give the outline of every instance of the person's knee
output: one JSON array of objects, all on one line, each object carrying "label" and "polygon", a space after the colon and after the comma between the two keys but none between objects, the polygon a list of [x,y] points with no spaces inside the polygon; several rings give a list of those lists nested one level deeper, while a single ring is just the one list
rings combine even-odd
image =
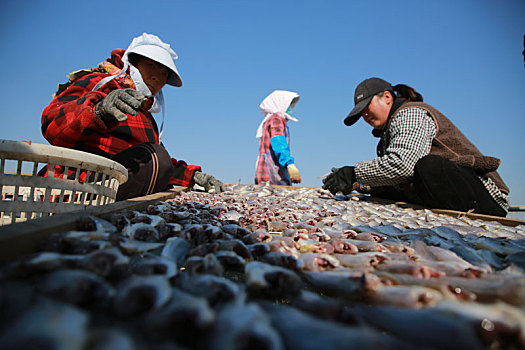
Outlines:
[{"label": "person's knee", "polygon": [[440,156],[436,155],[432,155],[428,155],[423,157],[416,162],[415,169],[416,172],[423,171],[425,171],[429,169],[435,169],[442,166],[442,165],[446,160],[446,159]]}]

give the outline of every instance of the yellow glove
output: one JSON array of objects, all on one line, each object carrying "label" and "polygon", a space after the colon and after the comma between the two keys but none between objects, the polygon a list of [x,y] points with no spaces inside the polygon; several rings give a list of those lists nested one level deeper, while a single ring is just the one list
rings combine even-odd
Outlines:
[{"label": "yellow glove", "polygon": [[294,164],[291,164],[287,166],[287,167],[292,183],[300,183],[301,181],[301,176],[298,169],[297,168]]}]

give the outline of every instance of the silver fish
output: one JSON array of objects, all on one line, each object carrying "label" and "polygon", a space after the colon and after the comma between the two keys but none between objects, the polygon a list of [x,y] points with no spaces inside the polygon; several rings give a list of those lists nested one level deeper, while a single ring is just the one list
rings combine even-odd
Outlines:
[{"label": "silver fish", "polygon": [[334,256],[342,266],[353,268],[354,267],[372,267],[389,260],[388,255],[378,252],[363,252],[355,254],[334,254]]},{"label": "silver fish", "polygon": [[123,235],[132,239],[149,242],[158,242],[160,239],[160,235],[157,229],[153,226],[147,223],[139,222],[140,223],[135,223],[125,227],[122,231]]},{"label": "silver fish", "polygon": [[362,349],[401,349],[403,344],[400,341],[367,327],[353,327],[334,322],[318,319],[296,309],[285,305],[267,305],[265,308],[271,317],[272,323],[281,334],[285,349],[344,349],[348,347]]},{"label": "silver fish", "polygon": [[127,333],[116,328],[104,329],[101,328],[99,329],[90,330],[88,334],[88,338],[86,341],[86,345],[81,349],[86,350],[104,350],[108,349],[123,350],[134,350],[138,349],[137,342],[131,335]]},{"label": "silver fish", "polygon": [[309,283],[315,290],[325,295],[352,299],[360,299],[376,289],[382,284],[378,277],[372,274],[366,274],[355,272],[324,271],[324,272],[305,271],[302,274],[303,279]]},{"label": "silver fish", "polygon": [[50,273],[44,277],[42,281],[38,284],[38,289],[43,294],[68,303],[80,306],[93,305],[101,305],[109,301],[115,294],[115,289],[103,279],[97,275],[88,271],[73,269],[61,269]]},{"label": "silver fish", "polygon": [[241,295],[241,289],[237,284],[225,278],[208,274],[196,275],[183,274],[178,277],[175,282],[177,287],[196,296],[205,298],[212,307],[229,302],[237,298]]},{"label": "silver fish", "polygon": [[381,304],[402,307],[411,307],[418,308],[432,306],[439,302],[443,297],[437,290],[418,286],[410,286],[395,285],[391,286],[381,286],[368,295],[368,300],[369,300],[377,304]]},{"label": "silver fish", "polygon": [[114,301],[114,310],[119,317],[128,317],[137,315],[153,309],[157,309],[165,305],[170,299],[172,295],[172,289],[167,279],[163,276],[158,275],[144,276],[134,275],[119,283]]},{"label": "silver fish", "polygon": [[245,278],[248,290],[250,294],[267,296],[275,298],[292,298],[298,294],[302,284],[301,280],[296,273],[288,269],[256,261],[254,261],[247,264],[245,268]]},{"label": "silver fish", "polygon": [[[340,265],[340,261],[335,257],[331,255],[327,254],[317,253],[304,253],[299,255],[299,259],[303,264],[305,270],[314,271],[323,271],[332,269]],[[348,253],[343,255],[349,255]]]},{"label": "silver fish", "polygon": [[203,257],[197,256],[191,256],[186,260],[185,267],[185,271],[191,274],[209,274],[217,276],[222,276],[224,273],[224,268],[219,260],[213,253],[209,253]]},{"label": "silver fish", "polygon": [[87,337],[87,330],[89,319],[89,314],[76,307],[56,301],[41,298],[24,313],[18,317],[4,330],[0,336],[0,348],[5,349],[28,349],[35,348],[36,344],[41,344],[49,349],[67,350],[70,349],[82,349]]},{"label": "silver fish", "polygon": [[154,310],[147,315],[145,324],[149,332],[157,339],[175,339],[182,344],[191,347],[207,337],[206,335],[215,321],[216,317],[215,313],[204,298],[194,296],[177,288],[173,288],[171,301],[162,308],[158,310]]},{"label": "silver fish", "polygon": [[303,269],[304,265],[302,261],[291,255],[280,252],[268,252],[260,257],[259,260],[266,263],[277,266],[283,267],[289,269],[298,271]]},{"label": "silver fish", "polygon": [[176,237],[172,237],[167,239],[166,243],[162,251],[161,256],[165,257],[175,262],[179,268],[180,267],[184,266],[184,262],[189,251],[191,247],[191,243],[187,240],[183,238]]},{"label": "silver fish", "polygon": [[152,254],[146,254],[139,261],[132,266],[132,269],[134,273],[142,275],[161,275],[168,279],[172,278],[176,276],[178,272],[178,267],[174,261],[165,257]]},{"label": "silver fish", "polygon": [[156,250],[165,246],[165,243],[145,242],[141,241],[132,239],[127,239],[123,238],[118,244],[119,247],[124,253],[129,255],[137,253],[143,253]]},{"label": "silver fish", "polygon": [[214,329],[209,338],[209,348],[213,350],[253,348],[255,345],[258,349],[271,350],[280,350],[284,349],[279,333],[273,328],[270,319],[262,309],[256,303],[246,303],[242,300],[238,300],[225,305],[218,314]]},{"label": "silver fish", "polygon": [[390,306],[372,306],[359,304],[355,306],[356,312],[369,324],[375,327],[379,330],[410,342],[416,348],[447,349],[484,349],[483,343],[479,339],[477,335],[466,319],[454,315],[440,310],[434,307],[419,309],[394,307]]},{"label": "silver fish", "polygon": [[221,263],[221,265],[230,270],[236,270],[243,271],[246,264],[245,259],[236,254],[234,251],[224,251],[220,250],[212,254],[216,256],[216,257]]}]

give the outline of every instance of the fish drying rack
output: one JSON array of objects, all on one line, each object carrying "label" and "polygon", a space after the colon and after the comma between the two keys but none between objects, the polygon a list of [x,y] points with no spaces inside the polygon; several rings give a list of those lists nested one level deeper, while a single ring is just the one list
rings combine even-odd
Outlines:
[{"label": "fish drying rack", "polygon": [[[244,310],[248,316],[253,318],[253,314],[267,316],[267,312],[275,312],[272,317],[272,327],[280,326],[281,337],[289,343],[297,339],[300,344],[303,336],[310,340],[320,339],[317,348],[341,348],[341,338],[343,344],[361,344],[359,339],[366,342],[361,347],[369,349],[373,343],[373,348],[389,348],[380,343],[389,339],[390,335],[409,338],[406,343],[422,345],[426,348],[438,349],[440,344],[455,344],[454,348],[483,348],[474,346],[464,346],[468,340],[473,340],[477,346],[480,341],[477,334],[471,333],[473,329],[481,329],[486,331],[482,334],[487,344],[495,344],[497,348],[517,348],[523,345],[524,334],[515,332],[525,330],[525,325],[512,323],[521,317],[522,313],[518,306],[511,305],[488,301],[478,303],[468,298],[473,298],[474,294],[469,289],[479,292],[476,286],[467,283],[471,279],[452,277],[448,281],[440,282],[444,292],[453,291],[458,297],[457,304],[445,304],[443,305],[465,306],[453,313],[450,309],[433,309],[429,306],[421,307],[402,307],[398,306],[394,308],[390,306],[380,307],[383,300],[375,299],[375,301],[350,300],[352,295],[333,296],[329,298],[316,294],[314,289],[307,289],[305,284],[304,292],[305,298],[295,300],[293,306],[288,299],[278,299],[272,303],[272,299],[258,298],[255,292],[251,301],[245,301],[240,297],[236,299],[239,303],[228,303],[229,307],[239,305],[245,307],[236,310]],[[86,216],[109,220],[113,214],[122,215],[127,212],[134,212],[138,215],[143,215],[138,212],[150,212],[151,207],[156,208],[164,206],[166,201],[175,200],[180,197],[179,201],[185,201],[196,213],[200,212],[193,205],[196,198],[202,194],[194,194],[184,187],[178,187],[170,190],[142,197],[134,198],[105,205],[95,206],[69,213],[55,215],[13,224],[0,227],[0,267],[7,268],[2,271],[17,271],[22,275],[29,272],[24,268],[30,266],[30,260],[43,262],[42,270],[35,270],[31,276],[39,281],[48,274],[45,269],[53,268],[53,264],[58,263],[57,257],[67,258],[67,255],[52,253],[59,246],[66,241],[53,241],[59,245],[47,246],[52,252],[43,251],[42,241],[52,236],[61,237],[66,234],[71,237],[79,237],[79,222],[85,224]],[[177,341],[186,340],[192,344],[197,343],[201,340],[214,339],[223,334],[227,340],[234,332],[230,326],[238,317],[225,317],[232,314],[219,309],[211,309],[201,308],[201,315],[212,315],[213,318],[205,319],[213,323],[213,326],[217,328],[212,332],[195,333],[203,336],[192,337],[192,332],[197,331],[190,326],[189,331],[185,328],[183,333],[178,327],[170,327],[164,329],[173,337],[173,332],[177,331]],[[139,343],[145,339],[148,329],[145,325],[153,324],[162,327],[165,322],[171,323],[172,317],[165,317],[168,313],[163,313],[171,304],[158,308],[153,312],[146,314],[154,320],[159,320],[163,322],[135,322],[143,319],[144,315],[127,316],[140,327],[140,332],[136,332]],[[71,336],[79,341],[85,334],[83,329],[95,330],[93,334],[98,335],[96,328],[85,324],[85,317],[92,317],[88,311],[77,312],[81,310],[70,306],[64,306],[64,310],[56,312],[63,315],[72,310],[77,310],[73,325],[76,321],[78,331],[67,331],[67,339]],[[525,225],[525,221],[494,217],[479,214],[431,210],[434,212],[450,216],[463,217],[488,221],[495,221],[507,226],[518,226]],[[523,306],[523,295],[518,291],[514,293],[514,288],[502,288],[479,290],[485,296],[498,298],[499,292],[504,292],[506,298],[515,298],[510,300]],[[24,342],[28,329],[21,321],[14,324],[19,327],[5,329],[6,334]],[[0,297],[9,296],[9,300],[21,301],[18,295],[22,295],[22,301],[26,300],[17,283],[21,281],[18,276],[12,289],[5,289]],[[23,305],[22,309],[26,309],[24,315],[40,315],[40,310],[54,313],[56,309],[46,308],[47,303],[42,305],[31,303],[31,307]],[[218,278],[223,282],[227,281],[236,286],[245,279],[238,273]],[[176,301],[180,297],[179,303],[184,311],[187,300],[183,297],[196,298],[191,292],[186,293],[178,292],[177,297],[173,296],[171,301]],[[169,290],[178,291],[185,288],[184,278],[179,280],[168,282]],[[132,264],[137,264],[148,257],[147,253],[129,254],[134,259]],[[115,238],[120,236],[109,235],[107,239],[117,245],[108,250],[115,251],[123,248]],[[93,316],[100,317],[99,313],[103,313],[112,320],[123,322],[109,312],[102,312],[98,308]],[[192,323],[185,318],[173,317],[173,322],[186,326],[185,322],[194,326],[196,321]],[[465,317],[460,313],[473,305],[484,307],[479,312],[470,310]],[[432,278],[417,278],[423,285],[423,290],[428,291],[424,283],[431,281],[440,281],[436,276]],[[93,242],[100,239],[102,231],[90,231],[89,236]],[[348,279],[348,281],[357,281],[357,285],[367,285],[364,273],[362,278],[354,279]],[[322,342],[330,338],[337,339],[338,345],[327,346]],[[128,272],[132,273],[131,277],[140,277],[134,272],[134,265],[128,263]],[[493,280],[485,279],[483,286],[487,287],[494,286]],[[514,282],[513,277],[506,276],[506,281],[512,280],[514,285],[520,285],[520,279]],[[50,333],[51,328],[45,325],[41,327],[34,327]],[[384,286],[383,291],[395,290],[397,286]],[[290,349],[299,347],[289,345],[285,347],[267,347],[269,348]],[[510,340],[505,341],[502,347],[497,347],[503,336]],[[395,203],[396,205],[409,209],[411,205],[404,203]],[[239,318],[243,324],[250,325],[250,321],[246,322],[241,313]],[[207,290],[211,290],[214,288],[197,288],[200,293]],[[266,318],[262,317],[257,324],[265,324]],[[308,303],[300,308],[298,304],[301,300]],[[309,313],[321,315],[315,319],[308,315]],[[6,287],[9,282],[6,278],[3,282],[0,277],[0,288],[5,280]],[[458,329],[452,338],[448,334],[455,329]],[[426,334],[420,335],[423,329],[431,330]],[[224,222],[234,219],[231,213]],[[178,273],[183,274],[186,267],[181,267]],[[426,300],[427,294],[418,293],[422,298]],[[11,325],[11,317],[4,317],[4,322],[8,320]],[[10,266],[20,267],[20,270],[9,269]],[[0,316],[0,334],[2,334],[2,320]],[[384,200],[385,207],[393,203]],[[308,299],[311,295],[316,295],[318,299]],[[13,330],[22,329],[24,333],[17,333]],[[66,334],[63,330],[55,334],[61,335]],[[212,302],[204,297],[206,305]],[[386,294],[378,294],[377,298],[382,298]],[[214,348],[228,348],[221,347],[218,342]],[[203,349],[208,347],[190,347],[189,348]],[[154,276],[160,279],[164,281],[166,277]],[[290,285],[291,290],[295,290],[297,286]],[[90,336],[89,339],[97,341],[99,339]],[[63,273],[67,275],[68,269],[63,269]],[[136,225],[145,225],[140,220]],[[315,309],[306,310],[315,304]],[[135,337],[123,338],[132,341]],[[312,323],[320,327],[311,328]],[[4,341],[9,341],[10,337],[4,337]],[[116,287],[120,288],[124,285],[119,283]],[[314,348],[314,346],[307,346],[301,348]],[[95,264],[103,267],[108,264]],[[442,325],[435,329],[434,324]],[[304,316],[308,319],[310,323],[306,323]],[[25,282],[30,283],[27,275]],[[264,311],[256,306],[265,307]],[[513,326],[506,331],[507,325]],[[385,323],[393,319],[394,323]],[[106,338],[102,336],[100,340],[101,342]],[[494,307],[494,310],[489,310],[488,307]],[[205,310],[211,310],[211,313],[206,313]],[[302,324],[311,327],[306,329]],[[500,311],[503,318],[498,317]],[[137,349],[147,348],[136,346]],[[110,261],[105,258],[100,261]],[[171,283],[177,283],[174,288]],[[39,306],[36,310],[30,308]],[[462,323],[468,319],[468,324]],[[305,323],[299,323],[295,321],[304,321]],[[125,332],[126,336],[133,334]],[[348,286],[346,282],[340,284]],[[290,288],[286,284],[286,291]],[[261,310],[257,314],[254,310]],[[432,322],[435,318],[439,322]],[[131,322],[124,324],[131,326]],[[508,315],[509,322],[505,321]],[[23,322],[26,318],[20,317]],[[229,296],[226,292],[224,298]],[[518,275],[521,280],[523,275]],[[175,215],[172,219],[178,219]],[[5,299],[3,305],[7,305]],[[318,300],[324,300],[320,304]],[[50,305],[62,305],[63,303]],[[302,315],[303,319],[297,318]],[[281,188],[285,186],[274,186]],[[366,318],[361,319],[364,314]],[[415,327],[413,331],[407,332]],[[119,335],[125,337],[124,333]],[[13,314],[13,307],[10,312]],[[162,269],[158,269],[159,274]],[[461,283],[466,283],[464,287]],[[204,298],[199,294],[199,298]],[[461,298],[465,298],[464,303]],[[384,315],[384,319],[379,317]],[[466,336],[461,336],[464,332]],[[495,348],[490,346],[486,348]],[[209,210],[206,214],[210,214]],[[344,313],[345,309],[348,313]],[[194,319],[202,319],[198,317]]]},{"label": "fish drying rack", "polygon": [[[91,206],[98,206],[114,203],[119,185],[127,181],[127,170],[120,164],[103,157],[88,153],[65,148],[20,141],[0,140],[0,186],[2,195],[0,203],[0,225],[9,224],[61,213],[84,209]],[[47,177],[39,176],[38,172],[45,167],[49,169]],[[55,169],[61,169],[67,176],[55,174]],[[82,178],[88,179],[83,182]]]}]

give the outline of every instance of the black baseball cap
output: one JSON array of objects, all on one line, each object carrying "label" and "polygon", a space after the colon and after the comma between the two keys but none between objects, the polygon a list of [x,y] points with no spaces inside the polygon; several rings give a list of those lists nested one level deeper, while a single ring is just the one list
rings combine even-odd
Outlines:
[{"label": "black baseball cap", "polygon": [[386,91],[393,91],[391,84],[384,80],[376,77],[372,77],[365,80],[358,85],[355,90],[354,99],[355,106],[352,110],[344,120],[345,125],[350,126],[357,122],[361,116],[361,112],[366,108],[372,99],[375,94]]}]

